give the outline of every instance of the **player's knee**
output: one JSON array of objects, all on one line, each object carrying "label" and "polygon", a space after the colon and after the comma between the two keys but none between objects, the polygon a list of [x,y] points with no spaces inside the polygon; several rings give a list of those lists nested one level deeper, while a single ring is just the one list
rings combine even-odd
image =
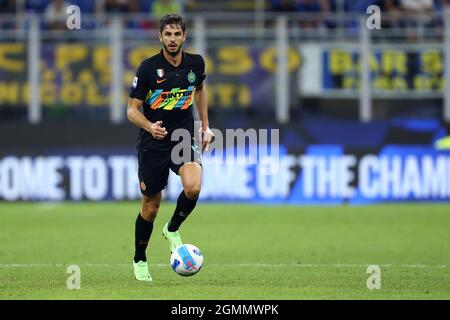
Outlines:
[{"label": "player's knee", "polygon": [[143,209],[141,213],[144,219],[150,222],[153,222],[156,218],[158,212],[158,208],[153,208],[153,207],[151,208],[147,208]]},{"label": "player's knee", "polygon": [[184,192],[187,198],[191,199],[195,199],[198,198],[199,195],[201,190],[201,186],[196,184],[192,184],[194,185],[189,185],[185,187]]},{"label": "player's knee", "polygon": [[153,222],[155,219],[158,213],[159,209],[159,204],[151,203],[146,203],[144,202],[142,206],[142,211],[141,213],[144,219],[148,221]]}]

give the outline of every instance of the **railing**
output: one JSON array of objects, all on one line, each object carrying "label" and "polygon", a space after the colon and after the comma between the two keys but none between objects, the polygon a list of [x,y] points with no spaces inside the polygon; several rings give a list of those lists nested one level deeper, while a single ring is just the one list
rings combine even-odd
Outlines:
[{"label": "railing", "polygon": [[[377,98],[445,98],[444,115],[445,120],[450,121],[450,81],[446,81],[450,67],[450,13],[441,13],[395,16],[382,13],[381,20],[381,30],[370,30],[365,26],[368,15],[323,13],[313,14],[287,13],[283,14],[270,12],[225,14],[221,13],[194,13],[187,15],[188,36],[197,52],[205,54],[212,48],[224,45],[235,45],[259,47],[275,46],[276,50],[275,92],[273,104],[276,109],[276,114],[278,122],[287,122],[289,118],[289,107],[292,103],[289,98],[289,83],[295,80],[288,71],[288,52],[292,47],[302,55],[304,46],[315,46],[321,50],[342,49],[355,51],[361,59],[361,69],[351,71],[359,75],[355,80],[360,88],[353,87],[348,89],[336,88],[309,90],[298,89],[297,96],[316,96],[332,98],[348,97],[360,100],[360,119],[369,122],[372,118],[372,99]],[[153,43],[158,46],[159,23],[146,14],[102,15],[90,15],[82,14],[81,19],[81,30],[48,30],[42,16],[8,16],[0,15],[0,42],[11,41],[27,44],[27,76],[31,98],[28,104],[28,119],[32,124],[42,120],[40,95],[41,77],[38,61],[41,61],[41,52],[47,41],[67,41],[75,43],[89,40],[109,45],[111,52],[110,68],[112,72],[110,91],[110,120],[116,123],[124,120],[123,89],[124,70],[122,65],[125,42]],[[373,53],[382,50],[416,52],[423,50],[437,50],[443,54],[443,85],[441,89],[417,90],[387,90],[372,88],[371,63]],[[311,65],[301,67],[300,77]]]}]

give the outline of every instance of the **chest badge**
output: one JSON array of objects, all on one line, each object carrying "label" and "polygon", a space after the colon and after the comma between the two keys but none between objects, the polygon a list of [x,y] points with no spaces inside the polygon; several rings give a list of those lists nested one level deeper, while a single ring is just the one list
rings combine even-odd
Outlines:
[{"label": "chest badge", "polygon": [[164,69],[157,69],[157,76],[161,78],[164,76]]},{"label": "chest badge", "polygon": [[196,77],[195,73],[192,72],[192,70],[188,73],[187,78],[190,83],[194,83],[196,79]]}]

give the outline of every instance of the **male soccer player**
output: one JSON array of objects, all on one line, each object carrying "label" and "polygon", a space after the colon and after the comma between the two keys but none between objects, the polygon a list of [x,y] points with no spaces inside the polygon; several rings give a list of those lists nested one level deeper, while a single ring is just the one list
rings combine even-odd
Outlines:
[{"label": "male soccer player", "polygon": [[[138,150],[138,172],[142,201],[141,210],[135,222],[135,241],[134,272],[136,280],[145,281],[152,281],[149,271],[145,252],[153,229],[153,223],[157,215],[161,200],[161,192],[167,184],[170,169],[181,177],[183,190],[179,196],[173,216],[163,229],[163,235],[168,240],[171,253],[182,242],[178,229],[195,207],[200,192],[202,171],[199,151],[194,139],[194,121],[191,106],[195,100],[201,123],[202,148],[207,149],[213,137],[208,120],[206,87],[203,82],[205,78],[205,64],[202,56],[183,52],[182,47],[186,39],[185,23],[181,15],[169,14],[161,18],[159,38],[163,49],[157,54],[143,61],[134,77],[128,102],[127,115],[128,119],[140,128],[137,146]],[[190,154],[183,154],[183,161],[176,161],[172,156],[172,150],[179,141],[172,141],[171,136],[175,129],[186,129],[190,134],[188,149]],[[143,113],[139,110],[143,106]]]}]

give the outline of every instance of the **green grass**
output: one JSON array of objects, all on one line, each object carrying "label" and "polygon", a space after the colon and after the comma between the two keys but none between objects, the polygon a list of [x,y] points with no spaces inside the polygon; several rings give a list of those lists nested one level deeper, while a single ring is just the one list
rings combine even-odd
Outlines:
[{"label": "green grass", "polygon": [[[201,203],[181,229],[184,242],[195,244],[202,249],[205,259],[203,269],[197,275],[187,278],[176,275],[169,266],[168,244],[161,235],[161,230],[174,208],[174,203],[163,203],[147,250],[153,281],[151,285],[134,281],[131,262],[134,249],[134,223],[139,207],[139,202],[117,203],[68,203],[52,205],[30,203],[0,204],[0,299],[272,299],[450,299],[450,205],[430,205],[420,204],[332,207],[263,206]],[[366,288],[367,268],[371,264],[381,265],[381,290],[370,290]],[[66,286],[68,266],[74,264],[81,267],[81,290],[68,290]]]}]

